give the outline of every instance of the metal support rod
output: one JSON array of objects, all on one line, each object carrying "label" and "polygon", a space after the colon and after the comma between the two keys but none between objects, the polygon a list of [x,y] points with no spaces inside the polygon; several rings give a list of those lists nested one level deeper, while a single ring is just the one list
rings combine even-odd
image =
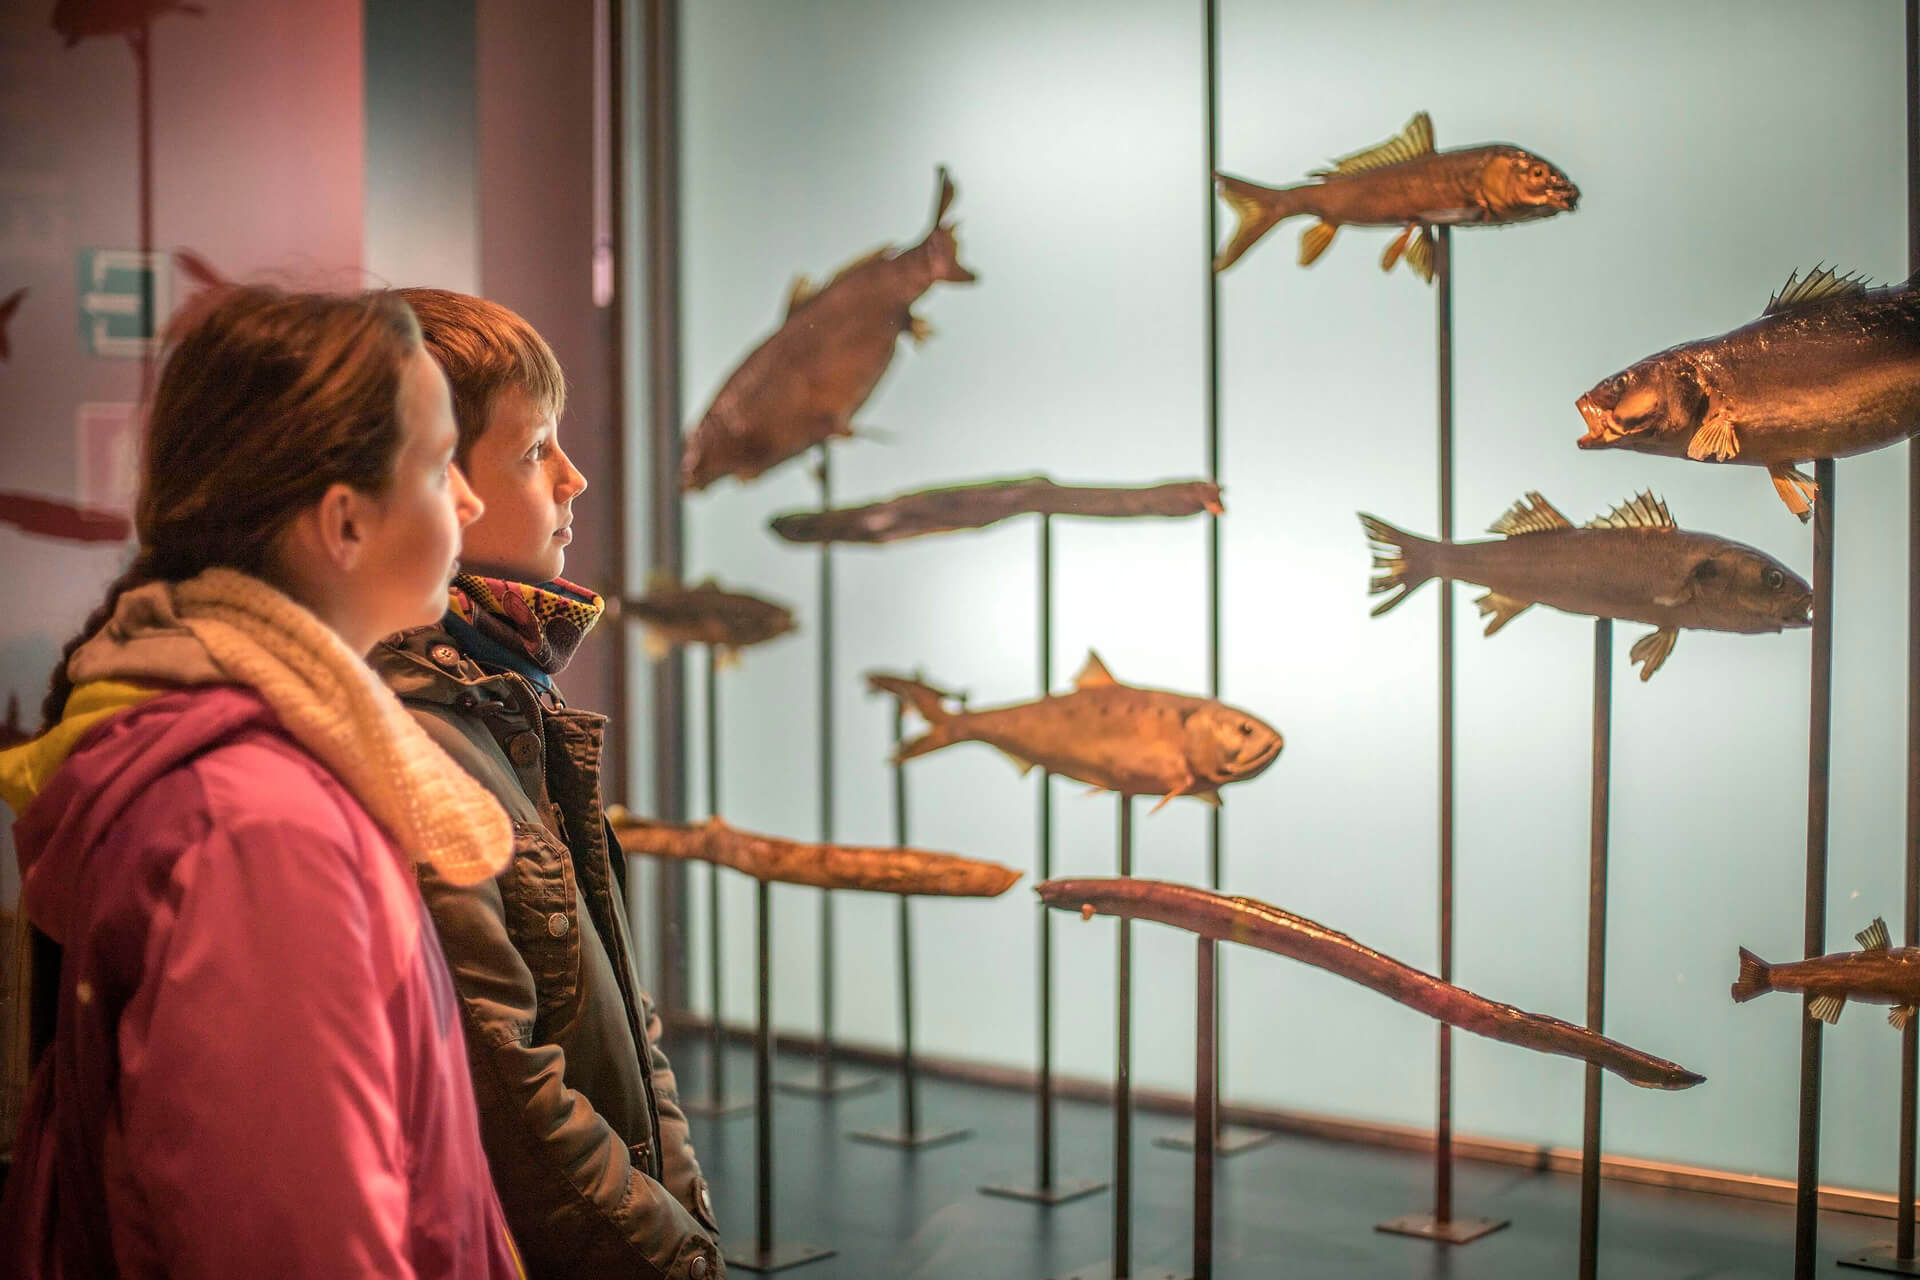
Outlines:
[{"label": "metal support rod", "polygon": [[1196,1032],[1193,1201],[1193,1280],[1211,1280],[1213,1256],[1215,1135],[1218,1129],[1217,976],[1218,943],[1205,937],[1197,940],[1196,1007],[1198,1011]]},{"label": "metal support rod", "polygon": [[[725,1095],[725,1042],[723,1026],[723,960],[720,868],[716,864],[708,864],[708,947],[711,1014],[709,1088],[710,1097],[715,1107],[722,1107]],[[717,645],[707,649],[704,677],[706,781],[708,817],[720,817],[720,721],[718,708]]]},{"label": "metal support rod", "polygon": [[[1037,1098],[1037,1187],[1043,1195],[1052,1190],[1055,1176],[1055,1106],[1053,1068],[1053,960],[1052,911],[1039,903],[1038,974],[1038,1020],[1039,1074]],[[1039,522],[1038,574],[1039,687],[1042,698],[1051,693],[1051,674],[1053,603],[1053,560],[1051,515],[1041,515]],[[1039,775],[1038,832],[1038,876],[1042,882],[1052,877],[1052,774],[1042,770]]]},{"label": "metal support rod", "polygon": [[[1920,441],[1908,443],[1909,479],[1908,740],[1904,946],[1920,947]],[[1911,1020],[1902,1032],[1898,1206],[1895,1257],[1903,1263],[1914,1259],[1914,1213],[1916,1158],[1916,1094],[1920,1092],[1920,1023]],[[1906,54],[1909,272],[1920,271],[1920,0],[1907,0],[1905,18]]]},{"label": "metal support rod", "polygon": [[[1598,1034],[1604,1031],[1606,947],[1607,939],[1612,683],[1612,620],[1596,619],[1594,638],[1593,711],[1587,977],[1587,1027]],[[1598,1258],[1598,1217],[1601,1165],[1602,1071],[1590,1063],[1586,1070],[1581,1181],[1579,1280],[1596,1280]]]},{"label": "metal support rod", "polygon": [[771,1256],[773,1249],[772,1090],[771,1086],[773,1041],[771,1013],[771,956],[770,883],[764,880],[757,880],[756,895],[757,1031],[755,1050],[756,1247],[760,1257]]},{"label": "metal support rod", "polygon": [[[914,1031],[913,954],[911,928],[910,896],[902,894],[898,901],[899,982],[902,1048],[901,1127],[904,1140],[911,1145],[918,1136],[918,1079],[913,1037]],[[908,841],[907,799],[905,763],[897,760],[894,765],[894,836],[896,846],[905,848]],[[896,700],[893,715],[893,730],[896,749],[903,739],[904,706]]]},{"label": "metal support rod", "polygon": [[[1131,941],[1131,920],[1121,916],[1117,923],[1115,1111],[1114,1115],[1114,1203],[1112,1276],[1117,1280],[1131,1276],[1131,1024],[1132,1020]],[[1132,876],[1133,796],[1122,794],[1119,798],[1118,849],[1118,874],[1123,878]]]},{"label": "metal support rod", "polygon": [[[833,668],[834,656],[833,569],[831,540],[821,543],[819,583],[819,718],[820,728],[819,759],[821,842],[830,844],[835,837]],[[820,1065],[823,1086],[831,1090],[835,1071],[834,1030],[835,1015],[834,984],[835,963],[832,891],[820,892],[820,986],[821,1032]],[[831,510],[831,462],[829,444],[820,444],[818,474],[821,491],[821,510]]]},{"label": "metal support rod", "polygon": [[[1439,605],[1439,750],[1440,754],[1438,850],[1439,976],[1444,983],[1453,981],[1454,800],[1454,604],[1450,581],[1442,578]],[[1437,309],[1439,533],[1442,542],[1453,539],[1453,386],[1452,309],[1449,228],[1436,228],[1435,264]],[[1452,1219],[1452,1028],[1443,1023],[1437,1027],[1437,1067],[1434,1218],[1443,1225]]]},{"label": "metal support rod", "polygon": [[143,270],[142,303],[148,338],[141,351],[139,402],[143,413],[150,404],[154,386],[155,352],[160,331],[168,318],[160,315],[157,288],[159,266],[152,261],[154,250],[154,158],[152,104],[151,11],[126,34],[135,65],[137,134],[137,235]]},{"label": "metal support rod", "polygon": [[[1804,953],[1809,959],[1825,952],[1832,692],[1835,507],[1835,465],[1831,458],[1816,461],[1817,500],[1814,505],[1813,635],[1812,640]],[[1812,996],[1803,997],[1794,1275],[1797,1280],[1811,1280],[1816,1266],[1822,1023],[1807,1012]]]}]

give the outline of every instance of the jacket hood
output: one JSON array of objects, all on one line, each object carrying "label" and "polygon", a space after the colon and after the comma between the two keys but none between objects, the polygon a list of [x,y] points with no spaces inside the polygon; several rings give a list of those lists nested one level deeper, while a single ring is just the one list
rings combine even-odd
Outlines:
[{"label": "jacket hood", "polygon": [[[94,715],[13,826],[23,881],[21,899],[25,913],[39,929],[64,946],[79,903],[80,871],[104,833],[155,780],[211,748],[255,727],[284,733],[270,708],[254,692],[234,685],[160,693],[135,689],[142,700]],[[7,755],[43,748],[79,717],[72,717],[49,734]],[[99,686],[83,687],[99,697]]]}]

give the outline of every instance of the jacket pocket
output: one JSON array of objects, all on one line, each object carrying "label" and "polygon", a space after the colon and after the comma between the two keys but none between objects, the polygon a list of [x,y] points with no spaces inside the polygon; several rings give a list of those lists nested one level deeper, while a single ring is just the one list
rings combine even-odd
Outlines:
[{"label": "jacket pocket", "polygon": [[502,877],[503,902],[510,938],[533,977],[536,999],[535,1041],[550,1041],[578,1015],[580,954],[578,898],[570,853],[541,825],[515,821],[515,853],[509,869]]}]

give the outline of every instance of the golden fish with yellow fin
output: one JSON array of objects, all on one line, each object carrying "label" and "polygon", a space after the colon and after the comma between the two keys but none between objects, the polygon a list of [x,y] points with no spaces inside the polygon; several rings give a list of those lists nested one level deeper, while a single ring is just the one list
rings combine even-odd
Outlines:
[{"label": "golden fish with yellow fin", "polygon": [[1383,143],[1334,161],[1331,168],[1311,171],[1312,182],[1285,188],[1267,187],[1222,173],[1217,174],[1221,195],[1240,219],[1234,237],[1215,260],[1214,271],[1223,272],[1280,221],[1309,214],[1318,220],[1302,234],[1299,262],[1309,266],[1327,249],[1341,225],[1403,228],[1382,256],[1382,270],[1391,270],[1403,255],[1410,269],[1427,281],[1433,280],[1434,226],[1506,225],[1574,210],[1580,191],[1562,171],[1538,155],[1506,143],[1436,151],[1431,120],[1425,111],[1417,113],[1400,134]]}]

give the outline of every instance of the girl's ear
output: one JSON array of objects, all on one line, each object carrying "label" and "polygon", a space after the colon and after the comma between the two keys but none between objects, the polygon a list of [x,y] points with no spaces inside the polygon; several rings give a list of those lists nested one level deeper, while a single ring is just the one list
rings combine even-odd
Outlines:
[{"label": "girl's ear", "polygon": [[300,513],[287,529],[285,551],[317,568],[338,572],[350,571],[359,565],[366,552],[372,512],[364,496],[347,484],[337,483],[328,488],[317,502]]}]

